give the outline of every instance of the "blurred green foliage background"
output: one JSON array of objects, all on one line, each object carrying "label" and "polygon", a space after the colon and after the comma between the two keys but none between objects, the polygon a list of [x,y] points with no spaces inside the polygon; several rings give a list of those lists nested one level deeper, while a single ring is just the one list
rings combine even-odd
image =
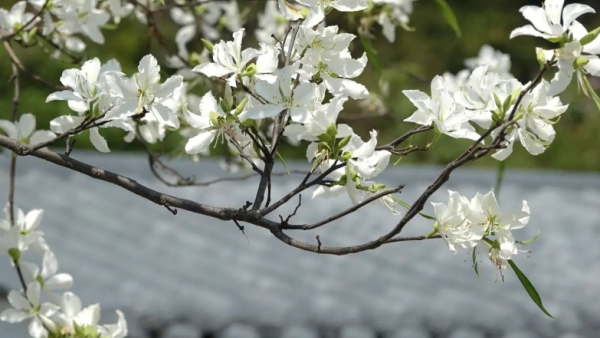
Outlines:
[{"label": "blurred green foliage background", "polygon": [[[360,134],[366,137],[370,129],[377,129],[380,133],[379,142],[384,142],[412,128],[413,124],[401,122],[414,112],[414,108],[401,92],[405,89],[421,89],[427,91],[432,78],[447,71],[455,73],[464,68],[463,60],[477,55],[482,45],[487,44],[511,56],[513,74],[524,83],[533,78],[539,69],[535,56],[535,47],[549,47],[541,38],[521,37],[509,41],[510,30],[528,23],[517,10],[524,5],[540,5],[541,0],[530,1],[516,0],[447,0],[458,19],[463,34],[459,39],[445,21],[434,0],[417,0],[414,5],[410,26],[417,30],[410,32],[398,29],[396,43],[390,44],[376,31],[378,38],[374,42],[383,71],[380,78],[389,83],[389,94],[383,97],[390,113],[379,117],[357,118],[362,112],[356,101],[347,103],[340,122],[348,123]],[[507,160],[510,167],[595,171],[600,169],[600,115],[593,103],[578,91],[574,81],[570,90],[563,94],[562,101],[571,103],[571,107],[556,126],[557,136],[551,147],[542,155],[535,157],[530,155],[519,145],[515,146],[515,153]],[[101,46],[88,41],[88,48],[83,56],[84,60],[97,56],[104,62],[115,57],[128,75],[134,72],[140,59],[148,52],[146,27],[132,16],[122,21],[116,30],[103,30],[107,42]],[[53,91],[23,74],[21,78],[20,113],[31,112],[37,114],[38,128],[47,130],[50,119],[71,113],[65,102],[45,103],[45,98]],[[56,84],[63,70],[78,66],[50,58],[39,45],[24,50],[13,43],[16,52],[27,69]],[[456,140],[443,136],[429,152],[409,154],[402,162],[443,164],[452,160],[469,145],[469,141]],[[10,119],[13,91],[13,86],[8,81],[11,74],[11,65],[5,49],[0,49],[0,83],[0,119]],[[112,150],[138,151],[143,148],[134,143],[128,144],[122,141],[123,132],[115,128],[101,130]],[[246,15],[245,27],[250,33],[256,26],[256,15],[264,6],[262,1],[237,0]],[[374,92],[379,92],[380,75],[372,66],[368,66],[364,73],[358,80]],[[333,12],[329,19],[329,24],[338,24],[344,31],[355,32],[358,24],[345,14]],[[166,11],[158,15],[161,30],[166,36],[173,37],[178,29]],[[177,135],[171,135],[156,150],[181,149],[182,145]],[[600,16],[587,14],[580,20],[590,30],[600,26]],[[168,53],[155,41],[149,50],[162,62]],[[304,157],[304,150],[287,146],[283,148],[284,157]],[[78,138],[76,149],[90,148],[89,138],[84,135]],[[471,165],[497,167],[497,161],[486,158]],[[191,51],[201,51],[203,47],[198,39],[188,46]],[[352,52],[359,56],[364,50],[356,38]],[[422,144],[429,142],[434,135],[421,135],[415,142]],[[245,39],[246,46],[256,45],[251,33]],[[579,1],[600,9],[597,0]],[[16,1],[2,0],[2,7],[7,8]],[[211,88],[196,88],[196,94],[200,95]],[[169,75],[173,70],[163,67],[164,76]],[[596,88],[600,88],[600,81],[592,81]],[[223,32],[223,38],[228,39],[231,33]]]}]

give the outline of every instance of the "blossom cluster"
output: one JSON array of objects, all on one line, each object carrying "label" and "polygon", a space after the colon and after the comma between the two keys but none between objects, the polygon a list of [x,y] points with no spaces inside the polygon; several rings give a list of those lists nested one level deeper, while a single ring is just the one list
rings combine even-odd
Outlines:
[{"label": "blossom cluster", "polygon": [[[407,29],[414,0],[281,0],[267,3],[258,20],[258,28],[254,33],[259,46],[245,47],[244,17],[235,1],[201,3],[193,8],[178,0],[170,9],[170,16],[180,27],[174,39],[178,50],[163,61],[177,73],[162,81],[159,61],[152,55],[143,56],[134,74],[125,74],[116,59],[103,63],[97,58],[86,61],[78,68],[65,70],[59,80],[66,89],[49,94],[47,101],[66,101],[73,113],[53,119],[48,130],[35,131],[35,116],[24,113],[17,122],[0,121],[0,127],[10,138],[33,145],[46,145],[59,138],[89,131],[91,143],[99,152],[110,152],[109,145],[99,131],[104,128],[123,129],[126,143],[135,140],[152,144],[162,141],[170,131],[183,137],[185,153],[195,159],[222,144],[237,162],[231,168],[246,166],[260,173],[271,171],[275,156],[283,161],[276,149],[282,137],[292,144],[306,146],[305,156],[311,167],[310,174],[322,175],[311,197],[328,199],[346,195],[354,206],[377,199],[393,214],[402,215],[407,204],[388,194],[377,178],[389,165],[392,154],[400,154],[393,143],[381,144],[375,129],[364,139],[349,126],[338,121],[344,106],[355,100],[360,107],[373,97],[359,80],[371,57],[368,52],[354,56],[352,45],[357,36],[325,22],[330,11],[367,13],[361,19],[361,36],[377,22],[387,40],[394,42],[397,25]],[[434,140],[423,149],[428,151],[442,135],[475,141],[474,148],[490,140],[494,158],[501,161],[509,157],[518,142],[532,155],[542,154],[557,136],[553,126],[569,108],[559,97],[576,75],[583,92],[594,96],[587,76],[600,76],[600,28],[588,32],[576,19],[595,10],[585,4],[564,5],[563,0],[547,0],[543,7],[525,6],[520,11],[532,24],[514,30],[510,36],[533,35],[557,44],[555,50],[536,49],[536,56],[543,70],[538,78],[523,84],[510,73],[510,57],[485,45],[478,56],[464,62],[467,68],[455,75],[448,73],[433,78],[429,94],[419,90],[402,91],[416,109],[405,121],[418,125],[420,131],[434,130]],[[14,221],[2,220],[0,250],[11,257],[15,267],[29,272],[28,284],[10,294],[12,309],[2,315],[2,319],[14,322],[31,318],[30,333],[36,338],[52,333],[88,332],[91,336],[118,338],[127,334],[123,317],[116,326],[99,326],[96,305],[82,310],[80,301],[70,292],[60,297],[54,293],[71,285],[72,279],[63,274],[56,275],[58,264],[37,228],[42,211],[31,212],[25,216],[18,210]],[[25,46],[39,35],[68,50],[80,52],[86,47],[79,36],[85,36],[95,43],[105,42],[101,30],[111,18],[115,23],[132,13],[142,22],[151,25],[151,13],[161,1],[150,1],[30,0],[31,6],[44,14],[26,13],[27,2],[18,2],[10,11],[0,9],[0,33],[4,36],[15,35]],[[511,231],[523,228],[529,221],[529,209],[525,201],[521,211],[507,213],[500,210],[493,192],[469,199],[451,191],[448,204],[434,204],[435,214],[435,229],[454,251],[468,249],[485,254],[497,268],[505,268],[524,242],[516,241]],[[21,261],[21,253],[30,248],[45,253],[41,273],[35,265]],[[193,92],[195,85],[217,82],[219,89],[196,96]],[[188,51],[188,45],[201,34],[204,47],[203,52]],[[550,82],[542,74],[558,67]],[[223,27],[232,33],[232,38],[221,38]],[[39,301],[42,290],[49,301],[40,305]]]},{"label": "blossom cluster", "polygon": [[473,249],[485,254],[495,266],[501,269],[506,269],[508,261],[519,252],[520,243],[515,240],[512,231],[523,228],[528,224],[530,212],[527,202],[523,201],[522,211],[510,212],[501,210],[493,192],[483,195],[478,193],[475,197],[470,200],[454,191],[449,191],[449,200],[448,204],[438,203],[433,203],[436,218],[435,229],[447,243],[450,250],[456,252],[461,249]]},{"label": "blossom cluster", "polygon": [[[12,307],[0,313],[0,320],[12,323],[17,323],[29,320],[29,334],[35,338],[68,338],[83,337],[106,338],[124,338],[127,334],[127,325],[123,313],[117,310],[118,320],[117,324],[99,325],[100,315],[100,304],[94,304],[83,308],[81,301],[78,296],[71,292],[67,291],[73,284],[73,278],[67,273],[58,273],[59,266],[58,261],[45,239],[44,234],[39,228],[43,215],[43,210],[39,209],[32,210],[25,214],[22,210],[7,203],[4,209],[5,218],[0,220],[0,256],[7,256],[21,278],[23,290],[11,290],[8,296],[8,301]],[[28,251],[43,255],[41,267],[36,264],[25,259]]]}]

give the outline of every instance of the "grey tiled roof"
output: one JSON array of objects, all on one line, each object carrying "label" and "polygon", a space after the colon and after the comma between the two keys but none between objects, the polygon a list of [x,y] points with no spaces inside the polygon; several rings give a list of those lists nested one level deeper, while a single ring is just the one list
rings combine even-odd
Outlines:
[{"label": "grey tiled roof", "polygon": [[[74,290],[85,303],[100,302],[107,315],[117,308],[126,309],[133,338],[152,334],[156,337],[183,338],[205,335],[231,338],[260,337],[306,338],[319,337],[370,338],[379,337],[410,338],[433,337],[469,338],[490,337],[595,337],[599,329],[600,298],[597,293],[600,277],[600,175],[509,171],[501,196],[503,206],[519,208],[522,199],[528,199],[532,210],[530,226],[516,235],[525,240],[541,229],[540,239],[531,245],[532,259],[521,253],[515,260],[541,293],[547,309],[561,319],[548,320],[530,300],[510,270],[503,284],[489,264],[483,264],[481,280],[475,276],[466,253],[451,254],[441,240],[387,245],[374,251],[342,257],[324,256],[294,249],[278,241],[264,229],[246,226],[247,240],[232,222],[222,222],[180,210],[176,217],[164,209],[116,187],[33,158],[23,158],[18,161],[17,202],[25,210],[36,207],[46,209],[42,226],[64,272],[74,275]],[[164,188],[150,175],[144,156],[121,154],[101,155],[75,152],[74,157],[133,178],[139,182],[182,197],[217,206],[241,206],[253,197],[258,180],[222,184],[203,188]],[[312,233],[293,233],[297,238],[313,242],[317,233],[325,245],[352,245],[376,238],[394,226],[398,219],[376,203],[343,220]],[[401,197],[410,203],[440,171],[440,168],[400,166],[388,169],[382,180],[390,185],[407,184]],[[495,179],[494,171],[463,169],[453,175],[447,187],[468,195],[489,190]],[[301,223],[322,219],[349,206],[346,198],[328,201],[311,200],[308,193],[294,222]],[[183,171],[205,181],[222,175],[217,162],[180,162],[175,165]],[[0,264],[0,286],[17,287],[17,278],[5,259]],[[299,183],[300,176],[278,178],[273,192],[276,199]],[[432,223],[417,218],[405,229],[405,236],[430,232]],[[8,157],[0,157],[0,192],[8,191]],[[0,338],[19,338],[22,327],[0,323]],[[433,196],[432,201],[446,201],[448,195],[443,191]],[[285,216],[295,207],[295,201],[280,211]]]}]

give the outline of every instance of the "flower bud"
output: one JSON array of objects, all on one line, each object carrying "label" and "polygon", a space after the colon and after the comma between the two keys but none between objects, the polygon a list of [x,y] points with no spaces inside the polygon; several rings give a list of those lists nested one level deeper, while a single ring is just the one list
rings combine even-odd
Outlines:
[{"label": "flower bud", "polygon": [[582,46],[583,46],[590,43],[596,39],[600,33],[600,27],[597,28],[590,32],[582,38],[581,38],[580,42]]},{"label": "flower bud", "polygon": [[332,140],[336,138],[337,134],[337,128],[335,124],[336,123],[331,123],[327,129],[327,134],[329,135]]},{"label": "flower bud", "polygon": [[583,67],[589,63],[589,59],[580,56],[574,61],[573,65],[575,69],[579,69]]},{"label": "flower bud", "polygon": [[206,49],[211,53],[213,53],[213,51],[214,45],[212,43],[205,39],[201,39],[202,42]]},{"label": "flower bud", "polygon": [[239,75],[242,77],[250,77],[254,76],[257,72],[257,68],[255,64],[251,64],[244,70],[246,71]]},{"label": "flower bud", "polygon": [[338,149],[343,149],[349,143],[351,139],[351,135],[349,135],[340,140],[337,146]]},{"label": "flower bud", "polygon": [[9,256],[12,258],[15,263],[16,263],[20,260],[21,256],[21,252],[19,249],[15,248],[10,248],[8,251]]},{"label": "flower bud", "polygon": [[238,115],[244,110],[248,100],[247,101],[247,97],[245,97],[237,106],[235,112],[236,117]]}]

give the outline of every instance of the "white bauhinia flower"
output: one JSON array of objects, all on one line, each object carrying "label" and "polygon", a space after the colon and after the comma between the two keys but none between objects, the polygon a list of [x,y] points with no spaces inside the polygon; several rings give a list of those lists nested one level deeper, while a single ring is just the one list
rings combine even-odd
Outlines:
[{"label": "white bauhinia flower", "polygon": [[97,100],[101,92],[98,87],[98,82],[102,65],[98,57],[85,62],[80,69],[68,69],[64,71],[60,79],[61,83],[69,89],[53,93],[47,97],[46,102],[58,100],[66,100],[70,108],[81,115],[87,111],[93,109],[93,105]]},{"label": "white bauhinia flower", "polygon": [[[88,117],[98,117],[97,123],[103,122],[102,128],[117,127],[131,132],[134,128],[122,118],[114,107],[122,98],[117,97],[117,86],[110,82],[114,76],[121,76],[120,66],[116,60],[111,60],[103,65],[95,58],[84,63],[81,69],[66,69],[61,76],[61,83],[69,89],[53,93],[48,96],[46,102],[57,100],[66,100],[69,107],[81,116],[72,116],[66,115],[53,119],[50,123],[50,128],[54,133],[62,134],[81,125]],[[91,127],[90,132],[90,140],[97,150],[105,153],[110,151],[106,141],[99,133],[98,127]]]},{"label": "white bauhinia flower", "polygon": [[45,323],[52,322],[47,318],[58,312],[58,306],[50,303],[40,303],[40,286],[38,282],[33,282],[27,286],[26,298],[20,292],[13,290],[8,294],[8,301],[13,308],[7,309],[0,314],[0,320],[11,323],[18,323],[31,318],[29,326],[29,334],[34,338],[42,338],[48,335],[46,328],[44,327]]},{"label": "white bauhinia flower", "polygon": [[152,119],[164,125],[175,129],[179,128],[180,124],[176,112],[164,104],[170,98],[183,83],[183,77],[179,75],[174,75],[167,79],[164,83],[160,84],[160,67],[156,59],[151,55],[146,55],[141,60],[138,67],[138,72],[132,77],[127,79],[122,77],[116,77],[116,83],[115,94],[122,98],[122,103],[116,106],[111,112],[111,116],[122,118],[128,118],[134,116],[142,117],[151,116]]},{"label": "white bauhinia flower", "polygon": [[[600,77],[600,59],[598,56],[600,53],[600,39],[598,36],[592,41],[584,45],[578,41],[589,33],[580,23],[576,22],[572,24],[571,31],[574,40],[566,43],[560,48],[553,50],[549,50],[537,49],[538,55],[544,56],[542,61],[548,62],[555,59],[558,71],[552,79],[549,94],[552,95],[557,95],[563,92],[571,82],[574,74],[579,71],[581,76],[585,76],[584,73],[594,76]],[[581,87],[585,89],[585,85]]]},{"label": "white bauhinia flower", "polygon": [[493,192],[490,192],[484,195],[477,194],[472,202],[472,206],[474,213],[482,215],[484,218],[480,222],[486,226],[488,235],[492,235],[496,238],[491,244],[487,241],[480,241],[478,247],[485,250],[491,262],[501,269],[506,269],[508,260],[518,253],[519,245],[512,234],[512,231],[524,228],[528,224],[530,217],[530,210],[527,202],[523,201],[521,211],[509,211],[501,210]]},{"label": "white bauhinia flower", "polygon": [[510,55],[501,52],[488,45],[483,45],[479,52],[478,57],[472,58],[465,60],[465,66],[470,69],[473,70],[481,66],[487,66],[488,72],[496,73],[503,77],[508,78],[514,77],[510,74],[511,64]]},{"label": "white bauhinia flower", "polygon": [[41,272],[36,264],[25,262],[20,263],[25,273],[29,280],[36,281],[40,284],[42,290],[51,302],[58,305],[61,298],[56,292],[57,291],[69,289],[73,284],[73,279],[70,274],[62,273],[57,274],[58,270],[58,262],[56,257],[52,251],[47,250],[44,254]]},{"label": "white bauhinia flower", "polygon": [[[291,124],[286,127],[284,131],[284,135],[297,141],[304,140],[315,142],[319,140],[319,136],[326,133],[328,128],[333,124],[335,126],[339,113],[342,111],[344,103],[347,101],[347,97],[341,96],[333,97],[330,102],[324,105],[320,105],[314,112],[312,117],[306,124]],[[353,134],[351,128],[347,125],[341,124],[337,126],[337,138],[342,138]]]},{"label": "white bauhinia flower", "polygon": [[461,87],[459,91],[454,94],[454,98],[458,104],[468,110],[468,116],[470,120],[474,120],[484,128],[489,128],[492,121],[492,117],[490,112],[498,108],[495,100],[494,95],[497,90],[497,86],[503,81],[497,73],[489,72],[487,66],[479,66],[471,73],[465,85]]},{"label": "white bauhinia flower", "polygon": [[466,249],[476,247],[486,233],[488,227],[483,223],[478,221],[481,219],[475,218],[477,210],[473,210],[471,202],[467,199],[454,191],[449,191],[449,201],[447,204],[439,203],[432,203],[435,211],[436,223],[436,228],[447,244],[450,250],[454,252],[461,248]]},{"label": "white bauhinia flower", "polygon": [[97,8],[97,0],[75,0],[74,2],[68,3],[63,6],[57,6],[53,12],[63,23],[57,26],[57,30],[62,34],[71,35],[81,33],[97,44],[104,44],[105,40],[100,28],[110,20],[110,14],[102,10]]},{"label": "white bauhinia flower", "polygon": [[288,66],[274,73],[277,79],[274,84],[264,80],[257,80],[255,87],[256,93],[267,101],[263,104],[258,102],[248,109],[247,118],[254,119],[262,119],[276,116],[284,110],[288,110],[292,120],[299,123],[305,123],[309,121],[311,117],[311,113],[322,98],[317,84],[302,82],[294,89],[292,79],[295,74],[296,66]]},{"label": "white bauhinia flower", "polygon": [[42,249],[46,246],[43,240],[43,232],[38,231],[37,229],[42,220],[43,210],[39,209],[30,210],[26,215],[21,208],[13,206],[13,212],[14,224],[11,224],[10,213],[10,205],[8,202],[4,209],[5,219],[0,222],[0,254],[9,254],[14,260],[18,260],[20,253],[25,251],[32,247],[36,249]]},{"label": "white bauhinia flower", "polygon": [[294,48],[297,52],[303,56],[299,61],[304,67],[299,71],[306,81],[317,75],[320,77],[327,88],[334,95],[342,95],[349,96],[355,99],[363,99],[367,97],[369,93],[366,87],[352,80],[362,74],[367,63],[367,57],[365,52],[360,59],[353,59],[350,54],[348,48],[351,42],[356,36],[351,34],[344,33],[338,34],[338,26],[330,26],[328,27],[319,27],[315,30],[309,27],[302,27]]},{"label": "white bauhinia flower", "polygon": [[448,90],[442,77],[436,76],[433,80],[431,86],[431,97],[421,91],[415,90],[405,90],[403,92],[418,109],[414,114],[404,121],[411,122],[426,126],[434,126],[439,132],[450,136],[454,138],[465,138],[475,140],[479,138],[479,136],[468,122],[470,117],[462,106],[457,103],[454,98],[452,92]]},{"label": "white bauhinia flower", "polygon": [[100,319],[100,305],[96,303],[85,308],[82,308],[82,304],[80,298],[72,292],[65,292],[61,300],[60,307],[61,311],[57,313],[55,317],[57,325],[61,328],[61,332],[66,333],[74,333],[74,323],[81,327],[96,327]]},{"label": "white bauhinia flower", "polygon": [[350,12],[361,11],[368,8],[368,0],[298,0],[298,2],[307,6],[310,10],[302,25],[306,27],[312,27],[317,25],[324,20],[326,10],[330,7],[342,12]]},{"label": "white bauhinia flower", "polygon": [[459,91],[462,87],[466,85],[468,80],[471,73],[469,69],[460,70],[457,74],[453,74],[449,72],[445,72],[442,76],[444,83],[445,88],[451,93],[453,94]]},{"label": "white bauhinia flower", "polygon": [[186,144],[185,149],[186,153],[193,154],[206,153],[215,138],[223,137],[225,133],[231,129],[236,127],[234,123],[226,121],[226,115],[232,113],[223,111],[220,104],[216,100],[210,91],[202,97],[199,106],[199,114],[195,114],[185,108],[184,115],[186,120],[191,127],[197,130],[197,134],[189,139]]},{"label": "white bauhinia flower", "polygon": [[[518,139],[528,152],[533,155],[538,155],[544,152],[555,138],[555,132],[553,126],[554,120],[562,114],[568,109],[568,105],[563,105],[560,98],[549,95],[550,87],[549,83],[544,80],[532,91],[524,97],[517,112],[517,123],[515,127],[510,129],[506,137],[506,148],[498,150],[492,157],[501,161],[505,159],[512,153],[514,143]],[[492,132],[492,137],[496,137],[499,131]]]},{"label": "white bauhinia flower", "polygon": [[395,31],[397,26],[399,25],[406,29],[411,29],[408,27],[409,21],[409,16],[413,10],[413,2],[417,0],[373,0],[373,3],[377,5],[383,5],[388,6],[382,10],[378,17],[378,23],[383,27],[383,34],[390,43],[395,42],[396,35]]},{"label": "white bauhinia flower", "polygon": [[116,324],[109,324],[99,327],[100,331],[103,333],[102,336],[104,338],[124,338],[128,335],[128,331],[127,324],[124,314],[119,310],[116,311],[118,320]]},{"label": "white bauhinia flower", "polygon": [[290,3],[290,1],[286,0],[278,0],[278,6],[281,13],[285,19],[293,21],[301,19],[303,19],[303,15],[301,13],[301,9],[298,5]]},{"label": "white bauhinia flower", "polygon": [[517,36],[526,35],[543,38],[555,42],[562,41],[569,30],[578,17],[587,13],[595,13],[594,9],[587,5],[579,4],[570,4],[564,7],[564,0],[545,0],[543,7],[533,6],[523,6],[520,10],[524,17],[533,24],[524,26],[516,29],[511,32],[510,39]]},{"label": "white bauhinia flower", "polygon": [[287,20],[281,13],[278,8],[278,2],[270,1],[266,3],[264,11],[258,15],[258,27],[255,31],[256,39],[260,42],[272,45],[274,45],[278,42],[272,37],[274,36],[281,41],[284,37],[288,26]]},{"label": "white bauhinia flower", "polygon": [[194,68],[193,71],[201,73],[209,77],[223,77],[227,76],[227,81],[230,86],[236,87],[236,81],[238,76],[245,72],[246,67],[250,61],[261,54],[258,50],[251,48],[242,51],[242,41],[245,29],[241,29],[233,34],[234,41],[222,41],[213,46],[213,63],[204,63]]},{"label": "white bauhinia flower", "polygon": [[110,11],[112,15],[113,21],[118,24],[122,18],[124,18],[130,15],[135,7],[134,4],[121,0],[108,0],[108,6]]},{"label": "white bauhinia flower", "polygon": [[4,130],[8,137],[27,144],[36,145],[50,140],[57,136],[53,132],[46,130],[36,130],[36,122],[34,114],[25,113],[27,114],[22,114],[18,122],[13,122],[5,120],[0,120],[0,130]]},{"label": "white bauhinia flower", "polygon": [[40,18],[38,17],[34,19],[34,14],[30,13],[26,13],[26,9],[27,1],[19,1],[13,5],[9,11],[3,8],[0,8],[0,32],[3,35],[8,35],[22,29],[23,26],[27,24],[27,26],[23,30],[25,31],[30,29],[34,26],[39,22]]}]

